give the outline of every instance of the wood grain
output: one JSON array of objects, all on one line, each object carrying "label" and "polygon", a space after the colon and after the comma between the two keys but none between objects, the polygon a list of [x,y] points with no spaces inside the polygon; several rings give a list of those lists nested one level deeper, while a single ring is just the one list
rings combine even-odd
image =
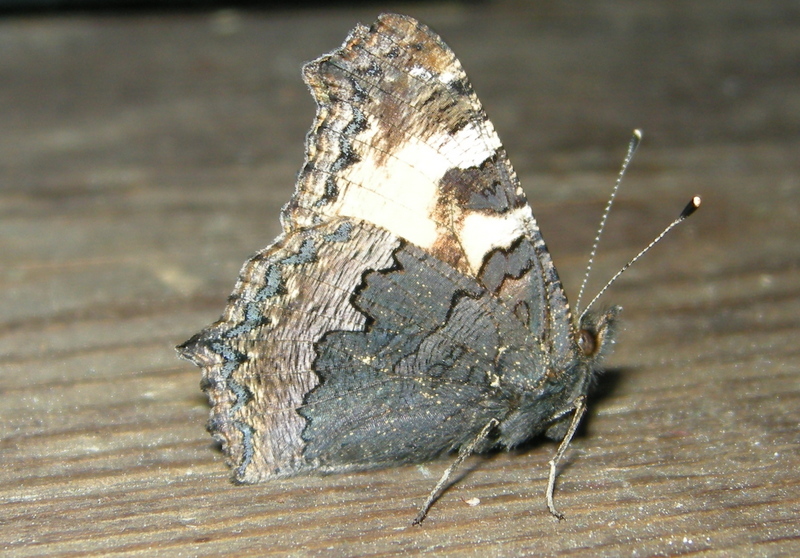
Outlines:
[{"label": "wood grain", "polygon": [[448,461],[367,473],[289,479],[256,486],[235,486],[203,427],[208,411],[194,367],[177,361],[173,347],[219,315],[244,258],[269,243],[279,230],[278,209],[290,196],[314,106],[299,77],[300,64],[338,45],[356,21],[371,22],[377,12],[346,10],[17,18],[0,21],[0,272],[0,549],[9,556],[178,555],[384,556],[397,554],[485,556],[552,555],[791,555],[800,553],[800,350],[800,158],[800,14],[794,2],[678,4],[587,2],[580,11],[567,2],[416,6],[412,14],[438,30],[459,56],[514,162],[569,292],[575,296],[596,224],[631,130],[642,126],[646,137],[614,210],[593,276],[590,293],[661,229],[695,192],[705,197],[699,214],[626,275],[603,300],[623,305],[624,329],[559,479],[555,498],[568,519],[559,523],[547,514],[543,496],[552,444],[544,441],[515,452],[473,458],[419,528],[409,521]]}]

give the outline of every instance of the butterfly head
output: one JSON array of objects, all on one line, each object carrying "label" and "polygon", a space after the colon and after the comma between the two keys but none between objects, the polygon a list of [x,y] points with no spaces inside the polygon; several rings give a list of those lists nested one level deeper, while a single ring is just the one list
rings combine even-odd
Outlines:
[{"label": "butterfly head", "polygon": [[614,342],[616,323],[622,307],[614,306],[601,312],[596,313],[592,312],[586,313],[581,317],[577,329],[577,343],[581,356],[593,363],[597,363],[610,352]]}]

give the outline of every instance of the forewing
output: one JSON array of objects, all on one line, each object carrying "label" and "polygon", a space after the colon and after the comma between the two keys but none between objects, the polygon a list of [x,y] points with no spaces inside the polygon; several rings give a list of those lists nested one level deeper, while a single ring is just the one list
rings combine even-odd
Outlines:
[{"label": "forewing", "polygon": [[475,275],[481,267],[485,254],[494,248],[507,247],[522,235],[534,238],[538,234],[534,218],[499,140],[458,60],[448,46],[431,30],[406,16],[384,14],[369,28],[360,25],[354,29],[342,47],[306,65],[303,74],[318,104],[316,119],[307,139],[307,157],[293,198],[283,212],[284,225],[288,230],[313,224],[334,215],[353,216],[371,222],[420,247],[464,273]]}]

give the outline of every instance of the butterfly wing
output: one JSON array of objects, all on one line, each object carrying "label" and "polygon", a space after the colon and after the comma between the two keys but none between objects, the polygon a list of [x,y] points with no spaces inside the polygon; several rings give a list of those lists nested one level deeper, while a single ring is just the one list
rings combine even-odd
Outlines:
[{"label": "butterfly wing", "polygon": [[401,461],[420,461],[463,444],[483,428],[490,418],[506,417],[516,432],[500,440],[508,445],[534,432],[545,418],[510,419],[510,403],[523,395],[534,402],[559,383],[559,375],[573,363],[576,350],[566,298],[531,211],[502,146],[453,52],[431,30],[408,17],[386,14],[371,27],[357,26],[340,48],[305,66],[304,75],[318,104],[316,120],[308,136],[306,160],[293,197],[282,212],[284,235],[245,264],[223,318],[178,348],[182,355],[204,368],[204,387],[212,402],[210,429],[222,445],[239,481],[252,482],[312,468],[340,469]]},{"label": "butterfly wing", "polygon": [[350,303],[351,294],[361,283],[364,270],[390,268],[399,243],[389,232],[371,227],[366,231],[358,224],[339,219],[322,225],[287,235],[257,254],[244,265],[225,312],[219,320],[178,347],[179,354],[203,368],[202,386],[212,405],[208,428],[220,443],[238,482],[252,482],[295,473],[304,466],[302,433],[307,422],[296,413],[306,395],[320,382],[313,370],[314,346],[328,331],[359,331],[365,329],[367,317]]},{"label": "butterfly wing", "polygon": [[284,221],[289,229],[307,226],[333,215],[361,218],[393,232],[463,272],[476,274],[488,249],[508,246],[519,236],[535,234],[536,225],[519,183],[495,132],[453,52],[432,31],[408,17],[384,13],[372,27],[356,26],[341,48],[306,65],[303,74],[319,106],[316,119],[307,139],[307,162],[300,175],[295,196],[284,212]]},{"label": "butterfly wing", "polygon": [[310,421],[302,436],[307,443],[306,455],[320,467],[336,470],[401,462],[423,461],[472,441],[491,419],[508,417],[516,398],[500,376],[504,373],[528,377],[530,393],[542,392],[542,384],[529,377],[539,364],[536,354],[525,349],[533,343],[514,316],[476,281],[411,244],[405,243],[394,254],[396,265],[389,269],[369,272],[353,297],[353,305],[369,317],[369,326],[362,331],[330,332],[318,343],[314,368],[322,383],[308,396],[300,414]]}]

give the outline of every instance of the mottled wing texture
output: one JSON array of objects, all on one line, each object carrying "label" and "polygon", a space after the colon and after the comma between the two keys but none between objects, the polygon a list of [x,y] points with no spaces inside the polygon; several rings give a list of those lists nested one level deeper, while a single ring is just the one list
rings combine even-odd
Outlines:
[{"label": "mottled wing texture", "polygon": [[[395,253],[396,267],[367,274],[353,301],[356,307],[370,318],[370,326],[361,332],[330,332],[319,344],[315,370],[323,383],[311,393],[299,413],[310,421],[304,435],[307,445],[306,455],[318,468],[335,470],[426,460],[472,441],[491,418],[508,417],[519,400],[510,394],[525,390],[527,397],[536,398],[548,389],[541,376],[535,380],[529,373],[541,364],[528,348],[533,345],[529,335],[509,310],[495,300],[478,282],[412,245],[406,243]],[[508,442],[503,431],[498,436]],[[484,445],[495,445],[494,439]]]},{"label": "mottled wing texture", "polygon": [[523,234],[535,234],[536,223],[500,141],[454,53],[429,28],[406,16],[382,15],[372,27],[356,26],[341,48],[306,65],[303,74],[320,108],[307,140],[307,162],[300,175],[296,194],[284,211],[284,222],[289,230],[314,224],[327,216],[340,215],[366,219],[419,246],[461,272],[476,274],[482,265],[484,254],[493,248],[506,247]]},{"label": "mottled wing texture", "polygon": [[574,399],[574,382],[563,382],[563,374],[574,368],[577,350],[564,291],[511,165],[458,60],[436,34],[409,17],[386,14],[371,27],[357,26],[340,48],[306,65],[303,74],[318,104],[316,120],[308,136],[306,160],[293,197],[282,212],[284,235],[245,264],[223,317],[179,347],[180,354],[203,368],[204,388],[212,404],[209,428],[221,444],[238,482],[253,482],[309,470],[337,471],[428,459],[472,441],[491,419],[502,423],[478,450],[497,444],[512,446],[541,430]]},{"label": "mottled wing texture", "polygon": [[256,255],[244,265],[226,311],[220,320],[179,347],[181,354],[203,368],[203,387],[212,405],[209,429],[222,446],[237,482],[256,482],[270,477],[294,474],[304,466],[302,433],[307,422],[295,412],[306,396],[320,381],[313,371],[314,344],[331,330],[364,330],[367,317],[350,303],[351,295],[361,283],[364,270],[390,268],[399,242],[385,230],[334,218],[331,222],[287,235]]}]

